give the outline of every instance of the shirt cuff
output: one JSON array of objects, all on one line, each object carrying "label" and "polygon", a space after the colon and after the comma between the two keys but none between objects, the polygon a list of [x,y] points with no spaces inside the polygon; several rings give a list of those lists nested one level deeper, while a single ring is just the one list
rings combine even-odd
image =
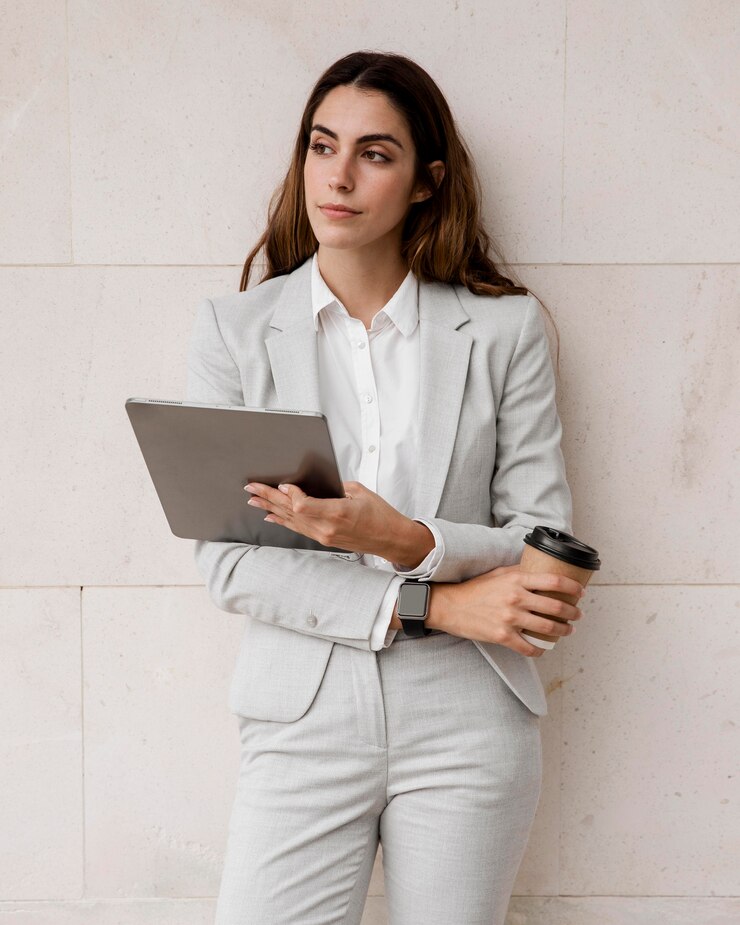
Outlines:
[{"label": "shirt cuff", "polygon": [[392,619],[394,607],[397,599],[398,589],[403,582],[403,578],[397,577],[392,580],[385,593],[372,629],[370,641],[370,648],[375,651],[389,647],[395,637],[397,630],[389,628]]},{"label": "shirt cuff", "polygon": [[412,518],[417,522],[424,524],[433,534],[435,541],[435,546],[422,561],[415,568],[407,568],[397,563],[390,563],[398,576],[426,579],[432,578],[437,567],[442,560],[445,550],[443,537],[435,524],[420,518]]}]

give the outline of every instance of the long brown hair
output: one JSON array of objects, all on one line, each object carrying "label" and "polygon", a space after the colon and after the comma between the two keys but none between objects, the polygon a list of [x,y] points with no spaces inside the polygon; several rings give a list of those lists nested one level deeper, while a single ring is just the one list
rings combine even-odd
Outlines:
[{"label": "long brown hair", "polygon": [[[260,282],[291,272],[317,251],[318,243],[307,216],[303,175],[314,114],[326,95],[335,87],[351,85],[361,90],[381,92],[406,120],[415,147],[416,181],[434,192],[429,198],[411,205],[403,227],[401,255],[417,279],[462,284],[476,295],[531,294],[531,290],[520,282],[481,223],[481,186],[470,152],[455,123],[447,101],[431,76],[412,60],[400,54],[360,51],[348,54],[331,65],[318,79],[306,102],[287,175],[270,199],[266,230],[245,260],[239,291],[247,290],[254,257],[264,248],[265,269]],[[436,159],[445,162],[445,174],[438,188],[427,165]],[[557,343],[556,364],[559,368],[559,335],[551,313],[539,299],[556,331]],[[509,275],[503,275],[492,256]]]}]

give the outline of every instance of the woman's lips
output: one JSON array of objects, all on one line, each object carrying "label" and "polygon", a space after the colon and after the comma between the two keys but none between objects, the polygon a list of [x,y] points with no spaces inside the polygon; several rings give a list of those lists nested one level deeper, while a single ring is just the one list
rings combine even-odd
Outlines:
[{"label": "woman's lips", "polygon": [[338,210],[321,207],[320,208],[323,214],[330,218],[335,218],[340,219],[354,217],[362,213]]}]

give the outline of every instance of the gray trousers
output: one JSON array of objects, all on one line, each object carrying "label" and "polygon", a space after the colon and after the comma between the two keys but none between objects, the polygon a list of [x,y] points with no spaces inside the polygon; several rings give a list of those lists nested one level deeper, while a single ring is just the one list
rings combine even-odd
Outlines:
[{"label": "gray trousers", "polygon": [[300,719],[287,723],[237,717],[241,742],[241,761],[216,912],[216,925],[356,925],[360,923],[379,840],[381,844],[389,925],[502,925],[539,801],[542,773],[540,719],[519,700],[470,640],[438,632],[416,640],[399,633],[391,646],[373,653],[335,643],[316,699]]}]

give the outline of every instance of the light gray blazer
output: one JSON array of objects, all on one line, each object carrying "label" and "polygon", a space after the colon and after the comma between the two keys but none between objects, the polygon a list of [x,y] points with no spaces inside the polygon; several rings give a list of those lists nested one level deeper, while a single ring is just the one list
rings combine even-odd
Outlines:
[{"label": "light gray blazer", "polygon": [[[525,534],[538,523],[571,533],[572,502],[564,465],[553,368],[540,304],[533,295],[475,296],[461,285],[419,282],[420,368],[418,475],[412,516],[432,519],[444,537],[445,553],[432,580],[456,583],[500,566],[519,563]],[[385,591],[395,573],[305,550],[194,540],[194,558],[213,603],[224,611],[248,615],[229,693],[229,710],[252,718],[291,722],[305,714],[318,691],[334,642],[370,651],[371,630]],[[202,301],[198,306],[188,351],[186,400],[320,411],[317,341],[311,306],[310,258],[291,273],[265,281],[249,290]],[[534,660],[500,644],[474,641],[485,658],[533,713],[545,716],[548,704]]]}]

